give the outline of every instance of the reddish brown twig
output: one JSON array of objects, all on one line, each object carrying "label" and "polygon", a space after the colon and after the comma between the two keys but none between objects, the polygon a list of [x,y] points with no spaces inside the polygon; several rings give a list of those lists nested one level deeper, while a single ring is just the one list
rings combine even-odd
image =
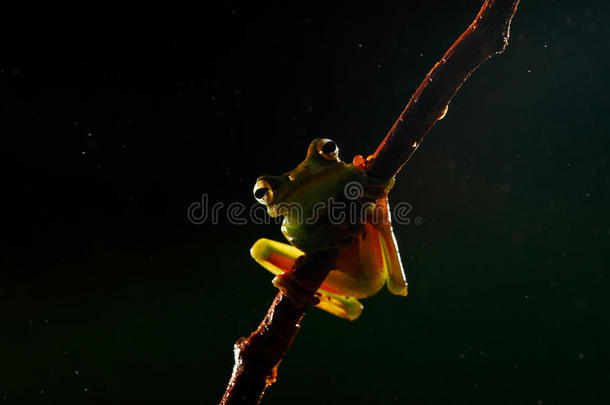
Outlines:
[{"label": "reddish brown twig", "polygon": [[[267,386],[271,385],[275,380],[277,367],[283,358],[298,330],[306,308],[295,306],[292,300],[280,292],[276,297],[260,325],[247,339],[243,338],[236,342],[234,347],[235,363],[231,379],[221,403],[222,405],[245,404],[258,404]],[[296,263],[294,274],[313,294],[323,282],[335,261],[337,252],[333,250],[327,250],[306,255]]]},{"label": "reddish brown twig", "polygon": [[366,170],[373,177],[384,178],[394,176],[409,159],[420,144],[425,135],[435,123],[445,115],[450,101],[473,71],[494,55],[503,51],[508,43],[510,24],[520,0],[486,0],[474,21],[431,70],[415,92],[392,128],[377,149]]},{"label": "reddish brown twig", "polygon": [[[392,178],[408,160],[434,123],[443,117],[449,103],[464,82],[477,67],[492,56],[503,51],[508,42],[510,23],[520,0],[487,0],[472,24],[452,46],[428,74],[411,98],[408,104],[367,165],[367,173],[373,177],[382,178]],[[274,382],[277,368],[291,344],[298,330],[306,308],[298,307],[287,297],[279,292],[262,323],[248,338],[239,340],[235,345],[235,367],[221,405],[258,404],[266,388]],[[335,260],[337,253],[334,249],[305,255],[295,266],[295,275],[313,294],[325,279]]]}]

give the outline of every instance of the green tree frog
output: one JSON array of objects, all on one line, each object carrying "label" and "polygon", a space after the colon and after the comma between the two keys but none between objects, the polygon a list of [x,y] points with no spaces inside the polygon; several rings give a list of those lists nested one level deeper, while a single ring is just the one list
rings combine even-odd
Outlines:
[{"label": "green tree frog", "polygon": [[390,220],[387,194],[393,185],[393,179],[383,180],[368,177],[364,169],[366,162],[361,156],[356,156],[351,164],[344,163],[339,157],[339,147],[330,139],[316,139],[311,142],[305,159],[293,170],[279,176],[262,176],[257,179],[253,191],[256,199],[267,207],[267,211],[272,217],[283,216],[281,231],[290,244],[282,243],[267,239],[260,239],[251,247],[251,255],[261,265],[275,275],[274,285],[290,296],[299,295],[298,283],[290,279],[290,274],[298,258],[304,254],[323,249],[334,248],[339,251],[334,267],[316,293],[315,306],[344,319],[353,320],[359,317],[363,308],[358,299],[374,296],[386,283],[390,293],[407,296],[407,283]]}]

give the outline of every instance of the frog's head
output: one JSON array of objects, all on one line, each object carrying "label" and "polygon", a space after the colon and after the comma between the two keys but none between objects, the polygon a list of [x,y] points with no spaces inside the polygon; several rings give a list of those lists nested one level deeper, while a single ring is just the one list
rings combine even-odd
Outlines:
[{"label": "frog's head", "polygon": [[345,167],[345,163],[339,159],[339,148],[335,142],[329,139],[314,139],[309,145],[306,157],[295,169],[279,176],[271,176],[267,175],[259,177],[256,182],[253,191],[256,200],[267,207],[269,215],[273,217],[281,215],[286,216],[298,204],[301,210],[307,211],[312,205],[329,197],[329,193],[335,191],[334,183],[340,170]]}]

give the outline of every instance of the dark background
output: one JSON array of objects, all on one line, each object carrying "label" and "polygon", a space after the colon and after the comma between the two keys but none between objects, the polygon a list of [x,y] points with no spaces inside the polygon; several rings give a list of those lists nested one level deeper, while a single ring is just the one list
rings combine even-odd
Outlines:
[{"label": "dark background", "polygon": [[[258,325],[275,293],[270,276],[249,257],[249,247],[258,237],[282,238],[277,225],[232,225],[222,214],[219,224],[192,225],[187,219],[187,207],[207,193],[210,203],[253,202],[250,191],[258,174],[285,172],[301,161],[311,138],[328,137],[338,142],[345,160],[374,150],[431,66],[471,22],[483,0],[439,1],[421,0],[334,4],[229,2],[156,4],[119,2],[4,2],[0,11],[0,130],[3,160],[2,259],[0,273],[0,403],[77,403],[177,402],[214,404],[221,398],[233,364],[232,343]],[[394,297],[385,291],[366,301],[362,317],[353,324],[311,309],[263,404],[298,404],[601,404],[610,401],[609,208],[608,68],[609,34],[607,1],[523,1],[513,23],[509,49],[480,68],[465,85],[399,177],[389,200],[409,202],[423,222],[395,228],[409,280],[409,298]]]}]

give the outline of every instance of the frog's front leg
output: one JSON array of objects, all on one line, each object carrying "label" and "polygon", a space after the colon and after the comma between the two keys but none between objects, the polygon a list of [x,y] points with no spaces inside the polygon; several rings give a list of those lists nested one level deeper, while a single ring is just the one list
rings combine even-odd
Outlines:
[{"label": "frog's front leg", "polygon": [[[393,178],[389,179],[379,179],[370,177],[365,175],[360,181],[362,190],[357,200],[364,204],[364,203],[373,202],[386,198],[389,192],[393,188],[395,181]],[[345,193],[349,199],[348,191],[346,188]]]},{"label": "frog's front leg", "polygon": [[338,295],[322,289],[318,290],[313,298],[304,286],[292,275],[292,271],[297,261],[304,253],[293,246],[267,239],[259,239],[251,248],[251,256],[267,270],[276,275],[273,283],[285,294],[297,302],[301,302],[316,306],[330,313],[345,319],[353,320],[359,317],[363,308],[359,301],[354,298]]}]

